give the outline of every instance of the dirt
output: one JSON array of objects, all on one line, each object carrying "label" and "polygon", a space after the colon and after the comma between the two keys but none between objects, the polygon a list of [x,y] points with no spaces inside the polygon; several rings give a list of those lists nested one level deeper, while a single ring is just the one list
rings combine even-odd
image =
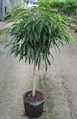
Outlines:
[{"label": "dirt", "polygon": [[35,92],[35,96],[33,98],[32,93],[32,91],[30,91],[25,95],[24,99],[27,101],[34,102],[44,100],[44,94],[38,91]]},{"label": "dirt", "polygon": [[[43,83],[43,87],[42,89],[45,95],[44,110],[44,112],[40,119],[77,119],[77,45],[73,42],[72,41],[69,45],[67,44],[60,48],[60,52],[54,49],[51,49],[51,51],[54,57],[54,59],[53,60],[50,56],[51,66],[49,67],[47,72],[44,72],[42,68],[40,71],[40,74],[42,78],[44,75]],[[6,41],[4,41],[4,35],[0,36],[0,119],[27,119],[27,117],[26,116],[22,116],[24,112],[23,101],[23,93],[27,91],[32,89],[32,77],[33,65],[29,65],[27,62],[25,65],[24,60],[20,62],[18,57],[16,58],[12,55],[7,57],[8,48],[5,49],[4,46],[6,45]],[[4,22],[0,22],[0,29],[6,26],[6,23]],[[41,83],[40,86],[37,82],[37,90],[41,88]],[[36,78],[40,77],[39,76],[39,74],[36,70]]]}]

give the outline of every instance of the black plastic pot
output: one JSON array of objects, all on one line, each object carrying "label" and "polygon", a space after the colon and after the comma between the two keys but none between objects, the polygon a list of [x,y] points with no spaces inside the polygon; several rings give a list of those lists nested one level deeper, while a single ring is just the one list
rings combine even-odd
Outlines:
[{"label": "black plastic pot", "polygon": [[41,116],[43,112],[43,108],[44,100],[34,102],[26,101],[25,102],[25,97],[31,92],[33,91],[27,91],[29,92],[25,92],[23,96],[23,100],[25,111],[25,115],[30,118],[36,118]]}]

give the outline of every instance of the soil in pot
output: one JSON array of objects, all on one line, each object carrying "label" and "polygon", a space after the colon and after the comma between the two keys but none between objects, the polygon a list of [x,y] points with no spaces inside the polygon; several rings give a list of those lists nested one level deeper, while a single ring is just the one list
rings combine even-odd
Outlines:
[{"label": "soil in pot", "polygon": [[44,96],[44,94],[38,91],[35,92],[35,96],[33,98],[32,93],[32,91],[27,91],[29,92],[24,93],[23,98],[24,102],[25,114],[27,117],[32,118],[36,118],[41,116],[43,112]]}]

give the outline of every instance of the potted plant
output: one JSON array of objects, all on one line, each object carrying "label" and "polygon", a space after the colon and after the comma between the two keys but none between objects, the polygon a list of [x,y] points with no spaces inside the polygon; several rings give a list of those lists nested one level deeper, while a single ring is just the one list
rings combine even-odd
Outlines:
[{"label": "potted plant", "polygon": [[65,29],[69,28],[67,26],[66,17],[59,14],[57,10],[51,8],[48,4],[42,3],[37,6],[30,8],[25,9],[23,8],[18,7],[13,13],[14,19],[14,21],[10,28],[8,28],[7,33],[10,34],[11,38],[11,39],[7,45],[5,46],[9,46],[10,44],[10,54],[14,53],[16,58],[19,54],[19,60],[25,59],[25,63],[27,61],[29,61],[29,64],[33,63],[34,66],[33,71],[33,90],[28,92],[24,93],[23,97],[25,110],[25,114],[30,118],[35,118],[41,116],[43,112],[44,95],[42,92],[36,91],[36,81],[35,76],[36,66],[38,66],[38,70],[39,70],[43,62],[45,70],[47,70],[48,66],[49,64],[50,66],[49,55],[50,55],[53,57],[50,51],[50,48],[54,47],[59,49],[60,44],[64,45],[62,44],[65,42],[69,43],[69,37],[66,32]]}]

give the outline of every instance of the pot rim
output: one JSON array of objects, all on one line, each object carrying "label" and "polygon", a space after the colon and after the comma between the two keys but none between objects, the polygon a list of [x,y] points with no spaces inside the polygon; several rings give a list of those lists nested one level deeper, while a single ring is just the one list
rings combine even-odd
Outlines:
[{"label": "pot rim", "polygon": [[[28,93],[33,91],[31,90],[26,92],[23,94],[23,99],[24,103],[30,104],[34,106],[37,106],[44,102],[44,99],[36,101],[31,102],[33,101],[27,101],[26,102],[25,97],[27,94]],[[42,92],[38,91],[39,92],[43,94]],[[36,91],[37,91],[37,90],[36,89]]]}]

